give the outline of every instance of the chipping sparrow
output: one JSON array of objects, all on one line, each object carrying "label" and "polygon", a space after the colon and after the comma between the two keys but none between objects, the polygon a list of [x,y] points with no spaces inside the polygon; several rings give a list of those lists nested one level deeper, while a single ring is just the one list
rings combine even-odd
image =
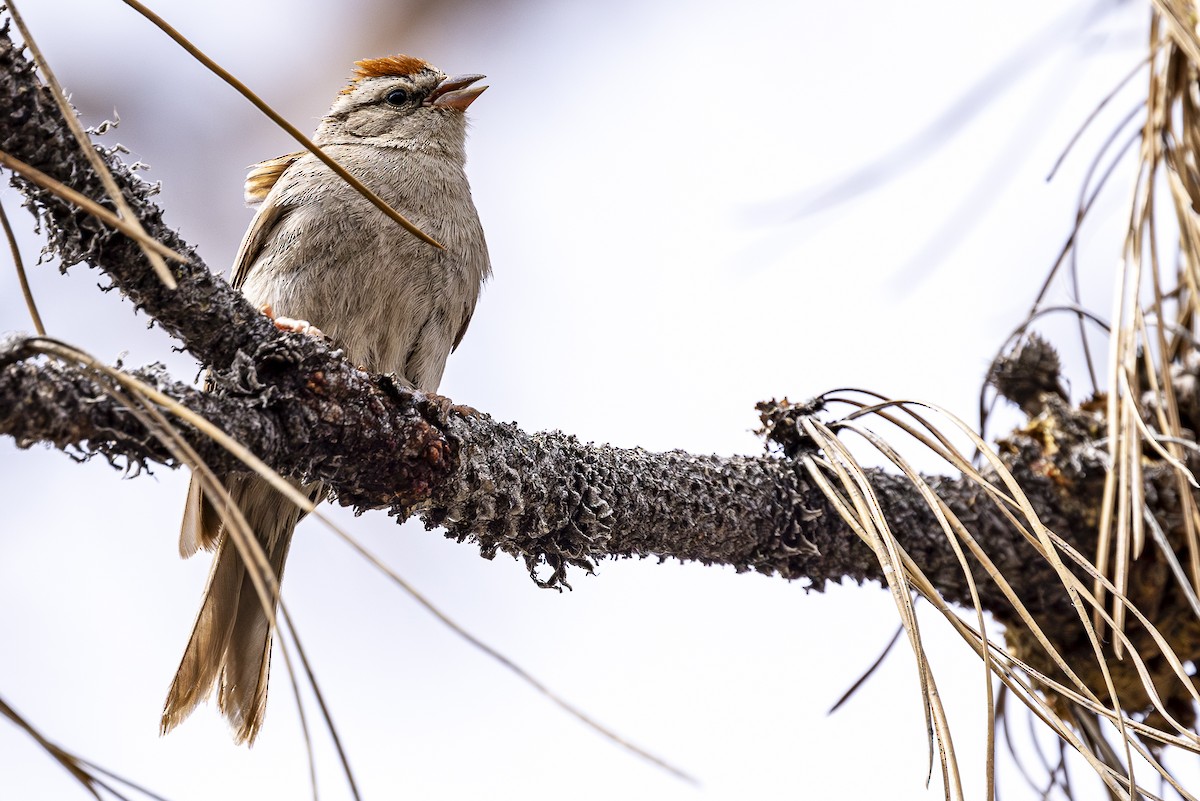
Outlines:
[{"label": "chipping sparrow", "polygon": [[[314,142],[445,248],[440,251],[400,228],[306,150],[254,166],[246,179],[246,202],[260,206],[242,242],[231,279],[255,305],[316,324],[354,363],[377,372],[392,373],[421,391],[437,389],[448,355],[462,339],[490,265],[486,245],[464,172],[465,110],[486,87],[471,87],[481,76],[450,77],[418,58],[397,56],[357,62],[353,80],[339,95],[313,135]],[[179,550],[186,558],[201,548],[217,549],[200,612],[166,702],[161,724],[164,733],[182,721],[218,683],[218,704],[241,742],[253,742],[263,720],[271,647],[269,619],[252,584],[246,566],[193,477],[183,519]],[[262,480],[253,476],[233,476],[226,482],[279,578],[301,511]],[[318,482],[301,487],[318,501],[326,492]],[[275,319],[281,327],[304,328],[295,320]]]}]

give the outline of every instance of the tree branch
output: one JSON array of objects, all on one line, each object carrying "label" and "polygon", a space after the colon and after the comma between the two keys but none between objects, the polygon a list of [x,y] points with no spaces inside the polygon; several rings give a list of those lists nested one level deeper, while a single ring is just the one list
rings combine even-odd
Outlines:
[{"label": "tree branch", "polygon": [[[366,507],[389,506],[397,516],[406,517],[415,496],[427,497],[421,511],[428,526],[444,525],[450,538],[479,543],[486,558],[502,552],[521,557],[541,584],[565,585],[568,565],[589,569],[600,558],[635,556],[692,560],[803,580],[819,590],[829,581],[883,579],[875,555],[848,528],[812,481],[789,458],[696,456],[681,452],[656,453],[583,443],[558,431],[531,435],[480,413],[428,397],[415,405],[425,414],[407,419],[408,433],[398,433],[389,415],[366,416],[362,407],[327,406],[324,413],[339,420],[331,427],[301,401],[261,403],[261,393],[238,396],[203,393],[151,369],[138,377],[209,419],[221,420],[224,430],[284,474],[321,475],[334,484],[340,497]],[[23,447],[43,441],[85,456],[101,454],[118,466],[175,465],[168,451],[102,387],[104,377],[74,365],[36,362],[30,340],[11,338],[0,346],[0,430]],[[1038,614],[1071,614],[1057,581],[975,482],[933,476],[929,481],[985,544],[991,558]],[[969,586],[931,511],[907,480],[874,469],[871,480],[899,541],[951,602],[969,603]],[[213,468],[229,473],[241,468],[236,460],[197,431],[182,423],[179,430]],[[1053,482],[1028,475],[1026,490],[1047,520],[1055,520],[1059,494]],[[336,437],[346,419],[355,416],[349,430],[393,425],[393,436],[347,442]],[[973,575],[988,608],[1004,619],[1009,605],[978,568]],[[443,462],[424,451],[438,451],[444,441],[455,454],[454,470],[414,479],[421,465]]]}]

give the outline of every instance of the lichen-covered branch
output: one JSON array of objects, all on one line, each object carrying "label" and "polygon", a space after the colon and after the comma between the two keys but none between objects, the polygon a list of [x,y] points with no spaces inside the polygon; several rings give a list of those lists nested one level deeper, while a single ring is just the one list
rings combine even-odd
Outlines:
[{"label": "lichen-covered branch", "polygon": [[[364,507],[388,507],[402,517],[419,498],[426,523],[444,525],[448,536],[478,543],[486,557],[502,552],[520,557],[543,584],[561,585],[571,564],[586,569],[605,557],[676,558],[801,579],[820,590],[828,581],[880,579],[878,562],[831,508],[822,492],[789,458],[697,456],[681,452],[658,453],[583,443],[560,432],[530,434],[439,398],[419,398],[411,407],[343,406],[300,399],[263,401],[262,392],[211,394],[171,381],[159,371],[143,371],[138,377],[202,415],[222,422],[222,429],[283,473],[324,477],[344,501]],[[0,345],[0,431],[24,447],[42,441],[84,456],[100,454],[119,465],[175,464],[168,450],[104,387],[106,379],[92,370],[40,358],[27,340],[12,338]],[[990,556],[1005,573],[1029,580],[1024,590],[1034,608],[1052,612],[1064,603],[1052,573],[1032,559],[1032,552],[978,486],[962,479],[930,478],[954,511],[986,542]],[[968,584],[932,513],[907,480],[872,470],[873,485],[901,543],[952,602],[969,602]],[[179,430],[211,466],[226,473],[239,469],[238,462],[184,422]],[[1030,477],[1027,490],[1048,519],[1054,519],[1058,492],[1052,483]],[[977,570],[984,602],[1003,619],[1007,604]],[[343,430],[369,430],[371,435],[350,441],[339,434]]]},{"label": "lichen-covered branch", "polygon": [[[408,393],[383,402],[372,394],[339,398],[344,389],[320,383],[320,370],[311,371],[310,382],[299,394],[289,381],[262,385],[259,374],[247,374],[242,392],[207,393],[169,379],[159,368],[134,372],[137,378],[208,420],[219,421],[221,428],[282,473],[331,479],[342,503],[364,507],[390,506],[403,510],[427,498],[431,486],[450,469],[448,446],[438,430],[430,423],[432,400],[417,393]],[[97,371],[41,358],[36,339],[9,337],[0,340],[0,432],[13,438],[21,448],[42,441],[85,456],[100,455],[129,467],[158,463],[176,466],[168,448],[117,399],[111,382]],[[227,474],[246,469],[236,458],[182,420],[177,423],[199,456],[212,468]]]}]

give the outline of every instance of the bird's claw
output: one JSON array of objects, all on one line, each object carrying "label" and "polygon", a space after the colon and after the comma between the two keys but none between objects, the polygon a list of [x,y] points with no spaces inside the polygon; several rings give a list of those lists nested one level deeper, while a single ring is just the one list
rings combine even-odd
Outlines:
[{"label": "bird's claw", "polygon": [[267,303],[258,307],[261,312],[271,319],[277,329],[290,332],[310,335],[324,338],[324,334],[321,330],[307,321],[283,316],[277,316],[271,304]]}]

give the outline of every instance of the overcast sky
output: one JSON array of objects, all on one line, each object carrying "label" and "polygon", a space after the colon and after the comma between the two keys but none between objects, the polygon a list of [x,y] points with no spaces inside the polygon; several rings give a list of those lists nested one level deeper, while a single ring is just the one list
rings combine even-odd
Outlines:
[{"label": "overcast sky", "polygon": [[[1051,184],[1043,179],[1088,113],[1143,56],[1148,9],[1137,3],[987,2],[531,2],[406,4],[392,0],[159,0],[154,7],[302,128],[312,128],[359,58],[402,52],[425,57],[450,73],[486,72],[491,89],[472,107],[468,170],[496,272],[441,386],[447,395],[531,431],[558,428],[588,440],[707,453],[761,453],[753,404],[769,397],[805,398],[842,385],[939,403],[970,421],[988,361],[1023,316],[1070,229],[1081,180],[1098,145],[1137,100],[1140,78],[1101,116]],[[699,791],[649,766],[586,729],[448,631],[314,521],[302,524],[289,563],[285,593],[367,798],[691,798],[838,797],[941,798],[939,781],[926,790],[927,747],[912,656],[903,644],[843,711],[824,713],[876,656],[898,624],[889,595],[874,585],[810,593],[799,583],[695,565],[624,561],[572,576],[573,592],[540,591],[511,558],[488,561],[414,522],[328,511],[458,621],[608,726],[699,777]],[[305,798],[308,778],[293,699],[278,657],[265,729],[252,751],[233,746],[222,718],[206,707],[165,739],[156,734],[162,701],[193,621],[207,569],[205,557],[180,562],[175,544],[187,475],[165,469],[128,481],[99,461],[79,466],[59,452],[0,443],[0,493],[6,520],[0,569],[0,695],[56,741],[171,798]],[[103,141],[124,143],[161,184],[167,218],[215,269],[226,270],[251,214],[240,203],[246,165],[295,149],[287,137],[117,0],[21,0],[20,7],[89,124],[120,115],[121,127]],[[31,277],[50,332],[108,361],[165,362],[177,379],[193,379],[198,367],[82,266],[65,277],[44,264]],[[971,797],[984,797],[983,669],[932,615],[924,627]],[[22,733],[0,724],[0,799],[84,797]],[[1105,312],[1131,174],[1126,169],[1097,208],[1083,254],[1085,301]],[[0,269],[0,330],[31,330],[12,272]],[[348,798],[327,736],[316,737],[322,798]],[[1087,389],[1067,325],[1054,323],[1078,395]],[[39,248],[14,191],[0,195],[21,230],[27,259]],[[823,193],[860,168],[880,164],[845,203]],[[1009,798],[1036,797],[1001,757]]]}]

